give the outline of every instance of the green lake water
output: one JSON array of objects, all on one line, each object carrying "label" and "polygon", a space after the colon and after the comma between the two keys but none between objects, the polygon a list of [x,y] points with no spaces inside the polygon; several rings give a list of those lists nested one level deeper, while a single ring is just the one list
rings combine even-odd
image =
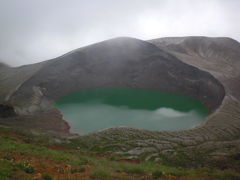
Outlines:
[{"label": "green lake water", "polygon": [[64,119],[68,121],[73,132],[86,133],[111,127],[124,126],[154,130],[179,130],[191,128],[201,123],[208,114],[208,109],[199,101],[193,98],[177,94],[173,94],[159,91],[145,90],[141,89],[119,88],[111,88],[109,89],[93,89],[75,92],[60,98],[56,102],[55,106],[63,113]]}]

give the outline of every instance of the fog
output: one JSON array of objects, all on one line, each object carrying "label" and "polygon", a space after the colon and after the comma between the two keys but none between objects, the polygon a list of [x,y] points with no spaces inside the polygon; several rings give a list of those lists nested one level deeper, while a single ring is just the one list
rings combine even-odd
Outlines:
[{"label": "fog", "polygon": [[12,0],[0,0],[0,61],[8,64],[14,66],[38,62],[56,57],[74,49],[100,41],[119,36],[129,36],[145,40],[169,36],[225,36],[233,38],[240,41],[240,15],[239,10],[240,4],[240,0],[203,0],[199,1],[187,0],[175,1],[177,0],[123,0],[119,1],[115,0],[91,0],[87,1],[79,0]]}]

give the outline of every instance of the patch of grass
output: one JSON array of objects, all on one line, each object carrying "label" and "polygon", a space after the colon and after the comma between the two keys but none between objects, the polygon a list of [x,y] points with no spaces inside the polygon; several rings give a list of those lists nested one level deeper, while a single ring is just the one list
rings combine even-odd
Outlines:
[{"label": "patch of grass", "polygon": [[94,169],[91,173],[91,177],[95,179],[99,179],[106,180],[111,178],[112,177],[112,173],[108,170],[101,168],[96,168],[98,169]]},{"label": "patch of grass", "polygon": [[[198,167],[204,165],[205,159],[208,158],[205,154],[195,150],[185,151],[177,151],[177,153],[172,156],[160,156],[160,162],[148,161],[122,161],[128,157],[121,155],[108,155],[100,157],[99,153],[95,155],[91,152],[82,149],[76,150],[64,150],[58,149],[56,150],[48,148],[49,146],[45,146],[49,141],[44,142],[44,139],[39,138],[21,139],[23,137],[9,137],[10,135],[6,134],[0,135],[0,180],[8,180],[15,177],[16,173],[18,175],[27,176],[31,179],[34,175],[32,173],[36,170],[31,164],[23,162],[17,163],[16,162],[19,156],[21,161],[26,158],[25,162],[30,162],[28,157],[38,158],[42,160],[48,160],[54,163],[67,164],[71,165],[71,174],[68,180],[76,178],[77,173],[85,172],[87,170],[81,165],[89,165],[92,170],[89,175],[93,178],[98,179],[110,179],[115,177],[120,173],[129,178],[137,178],[143,175],[149,179],[166,178],[172,176],[176,178],[181,176],[186,177],[194,177],[203,176],[221,179],[239,180],[239,176],[232,171],[219,171],[215,169],[201,168],[200,170]],[[57,177],[46,174],[42,176],[44,180],[53,179]],[[36,169],[39,166],[34,164]],[[71,141],[72,146],[75,142]],[[39,145],[38,142],[42,142]]]},{"label": "patch of grass", "polygon": [[35,155],[43,157],[47,159],[52,159],[67,162],[75,164],[76,162],[74,158],[71,158],[71,152],[61,151],[57,151],[46,148],[46,147],[29,144],[21,142],[17,142],[12,140],[3,139],[5,140],[1,142],[0,147],[0,151],[3,152],[12,152],[19,153],[22,155]]},{"label": "patch of grass", "polygon": [[177,167],[190,168],[196,168],[204,166],[205,163],[209,158],[208,154],[200,151],[196,149],[192,149],[187,151],[177,150],[175,154],[170,156],[163,155],[159,158],[161,158],[161,162],[167,166]]},{"label": "patch of grass", "polygon": [[144,167],[140,166],[136,166],[130,165],[132,166],[124,166],[124,172],[131,174],[135,174],[142,175],[146,173],[146,169],[145,171]]},{"label": "patch of grass", "polygon": [[3,180],[10,180],[13,170],[13,168],[11,164],[9,162],[5,161],[0,161],[0,179]]},{"label": "patch of grass", "polygon": [[239,176],[235,173],[231,171],[227,170],[221,171],[217,171],[211,170],[213,171],[210,171],[206,174],[209,176],[224,180],[229,180],[227,179],[232,180],[240,180],[240,176]]},{"label": "patch of grass", "polygon": [[92,159],[92,165],[96,167],[101,167],[106,168],[106,169],[110,167],[113,171],[118,172],[124,172],[130,175],[143,175],[152,174],[155,172],[161,171],[162,173],[163,174],[168,175],[181,176],[190,174],[190,171],[179,169],[172,167],[164,166],[158,163],[152,162],[143,162],[139,164],[134,164],[126,162],[112,161],[107,160],[107,159],[102,158],[100,159]]}]

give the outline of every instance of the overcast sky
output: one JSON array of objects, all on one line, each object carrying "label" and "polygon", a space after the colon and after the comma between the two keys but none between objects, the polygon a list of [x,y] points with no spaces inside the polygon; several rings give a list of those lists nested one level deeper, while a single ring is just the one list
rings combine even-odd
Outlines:
[{"label": "overcast sky", "polygon": [[1,61],[14,66],[19,65],[33,63],[57,57],[74,49],[100,41],[119,36],[129,36],[145,40],[169,36],[200,36],[227,36],[240,41],[240,0],[0,0],[0,57]]}]

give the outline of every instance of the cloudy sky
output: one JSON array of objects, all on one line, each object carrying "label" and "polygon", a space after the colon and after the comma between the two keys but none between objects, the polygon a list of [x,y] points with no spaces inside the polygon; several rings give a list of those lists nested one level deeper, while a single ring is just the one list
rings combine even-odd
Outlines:
[{"label": "cloudy sky", "polygon": [[0,61],[15,66],[38,62],[56,57],[74,49],[100,41],[119,36],[129,36],[145,40],[150,39],[169,36],[227,36],[240,41],[240,0],[0,0]]}]

